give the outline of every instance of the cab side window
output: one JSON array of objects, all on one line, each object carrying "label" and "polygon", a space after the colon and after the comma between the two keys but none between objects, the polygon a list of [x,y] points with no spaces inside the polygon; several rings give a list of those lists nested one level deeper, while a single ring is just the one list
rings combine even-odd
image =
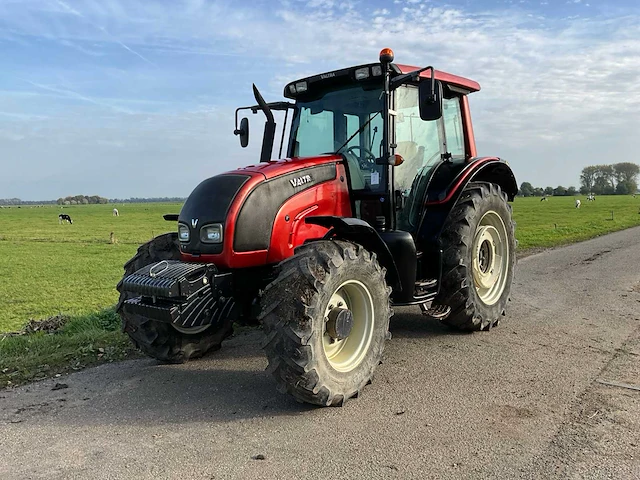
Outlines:
[{"label": "cab side window", "polygon": [[460,97],[448,98],[443,99],[443,117],[447,150],[451,155],[454,160],[465,160],[465,149],[464,134],[460,102]]}]

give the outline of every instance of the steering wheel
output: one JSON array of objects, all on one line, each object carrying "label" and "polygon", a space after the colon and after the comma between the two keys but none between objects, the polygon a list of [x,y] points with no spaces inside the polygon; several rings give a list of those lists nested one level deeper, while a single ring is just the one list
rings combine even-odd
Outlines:
[{"label": "steering wheel", "polygon": [[[376,156],[367,148],[356,145],[349,147],[346,151],[346,153],[350,153],[358,158],[360,167],[364,170],[372,168],[376,165]],[[360,152],[365,154],[364,158],[361,158],[361,155],[356,155],[355,150],[359,150]]]}]

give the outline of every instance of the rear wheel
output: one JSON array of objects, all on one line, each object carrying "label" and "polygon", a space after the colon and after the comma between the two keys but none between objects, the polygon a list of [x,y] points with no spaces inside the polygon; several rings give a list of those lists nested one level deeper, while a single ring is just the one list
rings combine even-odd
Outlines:
[{"label": "rear wheel", "polygon": [[386,285],[384,271],[377,262],[375,255],[355,244],[341,241],[318,241],[298,248],[294,256],[281,264],[279,277],[266,288],[262,298],[263,309],[261,315],[266,335],[264,347],[269,361],[269,367],[282,392],[288,392],[300,401],[325,406],[342,406],[347,399],[358,395],[362,388],[372,380],[374,371],[381,360],[391,314],[389,299],[390,289]]},{"label": "rear wheel", "polygon": [[504,192],[495,184],[471,183],[463,192],[444,225],[441,239],[443,246],[443,273],[441,289],[435,303],[451,306],[451,313],[443,322],[458,329],[470,331],[479,330],[487,330],[496,325],[504,314],[509,297],[515,266],[515,253],[516,243],[510,205]]},{"label": "rear wheel", "polygon": [[[208,352],[219,349],[222,341],[233,333],[231,320],[226,320],[216,329],[210,325],[191,328],[180,327],[166,322],[161,322],[142,316],[125,312],[121,306],[126,299],[137,295],[122,290],[122,280],[117,287],[120,292],[120,297],[117,308],[122,320],[123,331],[127,333],[136,346],[147,355],[164,362],[173,363],[182,363],[188,360],[202,356]],[[147,243],[140,246],[135,256],[126,263],[124,267],[125,273],[123,278],[131,274],[145,266],[163,260],[180,260],[180,254],[177,233],[172,232],[156,237]]]}]

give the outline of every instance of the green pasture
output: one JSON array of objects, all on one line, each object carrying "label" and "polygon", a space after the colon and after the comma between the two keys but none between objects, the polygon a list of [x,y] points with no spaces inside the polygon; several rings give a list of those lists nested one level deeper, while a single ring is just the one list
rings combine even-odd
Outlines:
[{"label": "green pasture", "polygon": [[[175,223],[163,221],[162,214],[180,212],[181,204],[135,204],[115,205],[120,211],[120,217],[112,216],[113,204],[73,206],[17,207],[0,209],[0,296],[4,308],[0,316],[0,332],[16,330],[31,319],[41,319],[57,314],[84,315],[113,305],[117,299],[115,287],[122,274],[122,266],[135,252],[138,245],[161,233],[175,229]],[[517,198],[513,205],[513,212],[520,249],[554,246],[581,240],[640,224],[640,196],[602,196],[592,203],[581,197],[549,197],[544,203],[538,198]],[[74,221],[73,225],[58,223],[57,215],[61,212],[68,213]],[[580,210],[574,207],[575,198],[580,198],[582,202]],[[115,234],[118,243],[110,244],[110,232]]]},{"label": "green pasture", "polygon": [[[134,255],[138,246],[159,234],[176,228],[175,223],[163,221],[162,214],[180,212],[180,204],[75,205],[74,206],[14,207],[0,209],[0,301],[3,307],[0,317],[0,333],[18,331],[32,319],[39,320],[58,315],[65,316],[66,324],[54,334],[39,332],[18,336],[0,336],[0,385],[14,385],[137,354],[124,334],[119,332],[119,319],[113,308],[118,296],[115,287],[123,273],[123,264]],[[516,233],[521,253],[536,247],[550,247],[582,240],[640,224],[640,196],[635,199],[630,196],[604,196],[591,203],[584,197],[551,197],[543,203],[537,198],[517,198],[513,205]],[[68,213],[74,221],[73,225],[57,223],[60,212]],[[574,208],[575,198],[582,200],[581,209]],[[120,211],[120,217],[111,216],[115,205]],[[111,231],[118,243],[110,243]]]},{"label": "green pasture", "polygon": [[[0,332],[16,330],[31,319],[42,319],[56,314],[83,315],[111,306],[118,300],[115,286],[121,277],[123,264],[134,255],[139,244],[146,242],[154,236],[175,228],[175,222],[167,222],[161,217],[165,213],[179,213],[181,204],[126,204],[116,206],[121,214],[118,218],[112,215],[113,205],[59,206],[30,207],[26,206],[0,209],[0,296],[4,309],[0,316]],[[74,224],[58,224],[58,214],[62,212],[69,214]],[[110,244],[110,232],[114,233],[117,243]]]},{"label": "green pasture", "polygon": [[[640,196],[598,196],[595,201],[590,202],[583,196],[547,197],[547,201],[541,201],[539,197],[517,198],[513,204],[513,217],[516,224],[516,237],[522,250],[544,247],[552,247],[584,240],[634,226],[640,225]],[[575,208],[575,199],[581,199],[580,209]]]}]

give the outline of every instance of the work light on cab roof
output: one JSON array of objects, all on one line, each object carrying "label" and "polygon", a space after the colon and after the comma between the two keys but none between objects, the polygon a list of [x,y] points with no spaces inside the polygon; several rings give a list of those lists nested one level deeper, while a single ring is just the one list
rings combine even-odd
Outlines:
[{"label": "work light on cab roof", "polygon": [[[481,88],[475,81],[427,67],[420,68],[397,64],[392,49],[383,48],[376,62],[351,66],[291,81],[284,87],[284,100],[267,102],[253,84],[255,104],[235,110],[235,132],[243,148],[249,144],[249,117],[239,118],[239,112],[265,115],[259,163],[207,178],[192,191],[179,213],[164,216],[178,223],[176,230],[144,244],[126,265],[117,308],[125,331],[142,351],[164,362],[182,362],[218,349],[231,332],[233,323],[263,325],[264,345],[270,370],[281,390],[304,402],[325,406],[342,405],[370,383],[387,339],[392,306],[417,306],[425,316],[464,331],[487,330],[496,325],[505,313],[515,266],[514,228],[509,203],[517,193],[517,184],[509,165],[498,157],[478,157],[467,96]],[[271,159],[278,132],[280,160]]]}]

